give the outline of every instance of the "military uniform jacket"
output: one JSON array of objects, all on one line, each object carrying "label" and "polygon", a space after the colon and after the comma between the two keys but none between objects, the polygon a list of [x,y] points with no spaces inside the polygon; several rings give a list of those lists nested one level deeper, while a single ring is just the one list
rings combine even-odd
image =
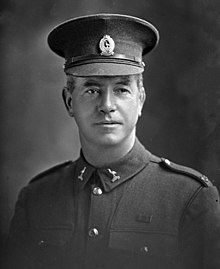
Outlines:
[{"label": "military uniform jacket", "polygon": [[8,243],[9,259],[9,268],[30,269],[111,269],[123,268],[148,269],[179,269],[220,269],[220,209],[219,196],[216,188],[201,174],[189,168],[183,167],[152,155],[136,140],[134,147],[125,157],[109,166],[97,169],[86,162],[82,155],[74,162],[68,162],[52,168],[34,178],[20,193],[11,225]]}]

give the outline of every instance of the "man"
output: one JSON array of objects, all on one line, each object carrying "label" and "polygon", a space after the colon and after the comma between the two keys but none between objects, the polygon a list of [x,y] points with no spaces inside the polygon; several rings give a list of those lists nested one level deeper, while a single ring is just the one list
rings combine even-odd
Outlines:
[{"label": "man", "polygon": [[63,91],[63,99],[69,115],[74,118],[78,126],[82,150],[79,159],[58,165],[36,176],[20,193],[11,225],[8,244],[9,254],[9,268],[68,269],[142,268],[161,269],[172,268],[215,269],[220,268],[220,211],[219,196],[217,190],[207,178],[196,171],[173,163],[166,159],[156,157],[144,148],[136,137],[136,124],[141,113],[145,98],[142,76],[144,69],[143,56],[149,52],[157,45],[159,38],[158,32],[154,26],[143,20],[131,16],[107,14],[100,14],[72,19],[53,29],[48,38],[49,47],[56,53],[66,59],[64,70],[67,76],[67,83]]}]

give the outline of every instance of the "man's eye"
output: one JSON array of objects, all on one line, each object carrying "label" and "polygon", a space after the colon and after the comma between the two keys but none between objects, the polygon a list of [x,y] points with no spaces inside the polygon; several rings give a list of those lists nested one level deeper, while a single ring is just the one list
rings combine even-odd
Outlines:
[{"label": "man's eye", "polygon": [[122,88],[119,88],[115,89],[115,93],[120,94],[129,94],[130,92],[130,90],[126,88],[120,87]]},{"label": "man's eye", "polygon": [[86,90],[86,94],[92,95],[93,94],[99,94],[99,90],[94,88]]}]

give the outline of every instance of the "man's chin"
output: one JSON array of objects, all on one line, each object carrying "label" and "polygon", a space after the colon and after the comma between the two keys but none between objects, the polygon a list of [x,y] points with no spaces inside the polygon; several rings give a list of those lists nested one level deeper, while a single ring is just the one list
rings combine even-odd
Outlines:
[{"label": "man's chin", "polygon": [[104,147],[109,147],[116,146],[120,144],[120,140],[117,138],[118,139],[114,138],[116,139],[112,138],[101,138],[98,142],[97,144]]},{"label": "man's chin", "polygon": [[99,146],[108,147],[117,146],[121,144],[123,140],[119,135],[113,134],[106,134],[99,136],[98,140],[97,137],[95,140],[97,141],[94,141],[98,147]]}]

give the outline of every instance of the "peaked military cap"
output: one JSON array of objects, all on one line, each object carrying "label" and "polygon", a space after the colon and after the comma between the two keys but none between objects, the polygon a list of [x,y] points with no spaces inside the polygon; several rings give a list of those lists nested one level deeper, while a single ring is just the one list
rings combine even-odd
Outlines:
[{"label": "peaked military cap", "polygon": [[142,61],[142,56],[150,52],[157,45],[159,38],[159,34],[156,28],[148,22],[139,18],[125,15],[115,14],[96,14],[94,15],[84,16],[69,20],[57,26],[49,33],[48,40],[49,47],[58,55],[65,58],[64,70],[67,74],[71,74],[77,76],[104,76],[127,75],[140,73],[144,71],[144,64]]}]

